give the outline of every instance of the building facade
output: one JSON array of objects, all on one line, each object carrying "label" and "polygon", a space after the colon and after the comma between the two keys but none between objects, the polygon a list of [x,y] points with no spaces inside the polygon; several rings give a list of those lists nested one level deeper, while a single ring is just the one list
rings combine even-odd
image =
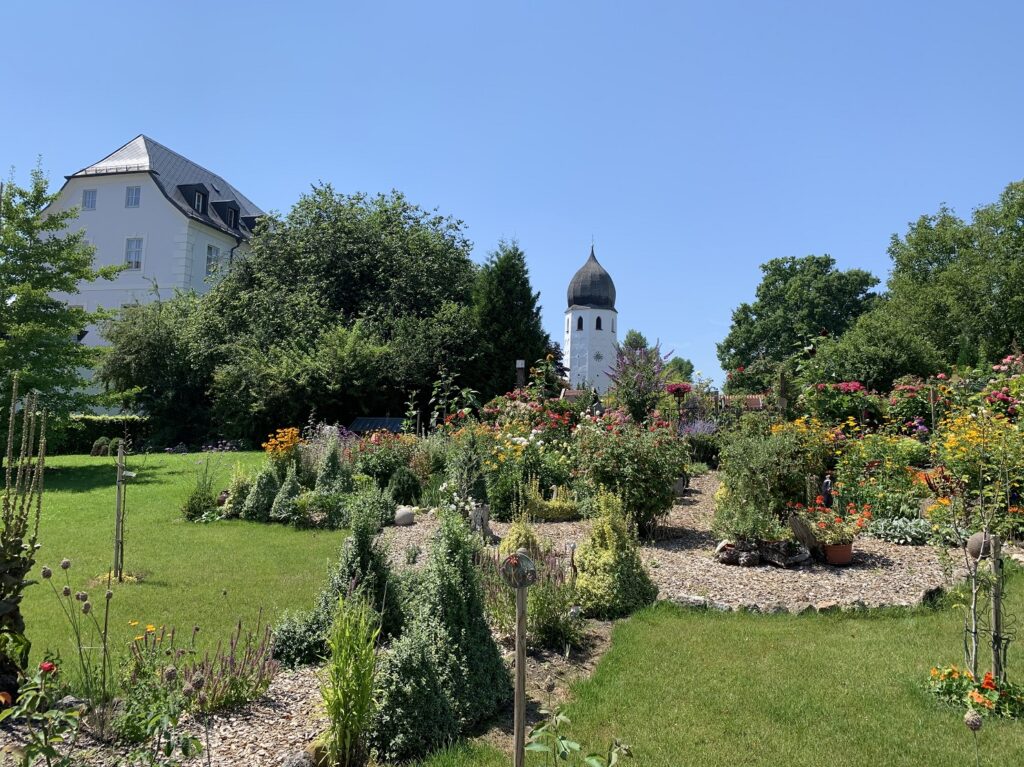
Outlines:
[{"label": "building facade", "polygon": [[[67,177],[51,208],[58,210],[78,209],[78,218],[69,224],[70,230],[84,230],[86,239],[95,249],[95,266],[125,266],[113,281],[100,280],[82,285],[78,294],[55,296],[93,312],[97,308],[116,309],[132,303],[172,297],[175,290],[207,291],[215,275],[245,253],[255,224],[263,212],[224,179],[142,134],[103,159]],[[88,328],[82,343],[97,345],[104,343],[95,328]]]},{"label": "building facade", "polygon": [[617,312],[615,308],[616,290],[610,275],[597,261],[592,247],[588,260],[575,274],[568,287],[563,348],[563,361],[567,368],[570,385],[573,389],[594,389],[603,394],[611,385],[609,371],[615,360],[617,341]]}]

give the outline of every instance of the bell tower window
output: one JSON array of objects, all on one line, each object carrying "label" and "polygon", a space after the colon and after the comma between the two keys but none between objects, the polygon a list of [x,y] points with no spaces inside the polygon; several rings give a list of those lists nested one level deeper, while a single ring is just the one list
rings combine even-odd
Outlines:
[{"label": "bell tower window", "polygon": [[598,316],[595,323],[595,328],[598,332],[602,330],[602,323],[601,318],[602,317]]},{"label": "bell tower window", "polygon": [[577,331],[582,331],[584,328],[583,323],[583,319],[584,318],[580,317],[577,320]]}]

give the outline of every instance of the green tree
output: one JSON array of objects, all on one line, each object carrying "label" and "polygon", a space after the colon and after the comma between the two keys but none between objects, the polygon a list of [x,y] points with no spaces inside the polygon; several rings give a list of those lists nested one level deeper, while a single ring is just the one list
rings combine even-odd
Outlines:
[{"label": "green tree", "polygon": [[717,345],[718,357],[724,370],[742,372],[758,361],[781,362],[800,349],[809,337],[838,337],[863,313],[870,309],[877,297],[871,290],[879,280],[865,270],[855,269],[844,271],[836,269],[834,259],[827,255],[819,256],[810,255],[802,258],[790,257],[774,259],[760,266],[763,276],[753,303],[743,303],[734,310],[729,334]]},{"label": "green tree", "polygon": [[943,363],[942,356],[928,338],[917,330],[887,302],[859,317],[852,327],[838,339],[823,339],[816,347],[816,353],[801,364],[801,379],[806,384],[845,381],[859,381],[870,389],[882,392],[888,392],[896,379],[908,375],[926,377],[939,371]]},{"label": "green tree", "polygon": [[944,206],[934,215],[923,216],[911,224],[903,237],[893,236],[889,249],[893,265],[888,285],[889,296],[896,313],[906,318],[906,322],[941,352],[948,363],[974,364],[994,361],[1020,344],[1024,325],[1024,200],[1024,182],[1014,182],[1007,186],[996,203],[976,209],[970,222],[964,221]]},{"label": "green tree", "polygon": [[149,416],[154,427],[151,438],[160,443],[182,440],[193,441],[205,436],[211,412],[208,394],[213,372],[209,357],[194,355],[197,316],[200,298],[193,293],[178,293],[173,298],[145,304],[136,303],[122,309],[118,315],[105,321],[100,332],[112,344],[97,369],[97,377],[112,391],[119,392],[123,406]]},{"label": "green tree", "polygon": [[[48,209],[57,196],[48,192],[48,182],[42,171],[36,167],[26,188],[11,182],[0,184],[0,375],[7,377],[18,371],[23,391],[39,390],[41,405],[59,418],[71,412],[88,408],[96,399],[87,392],[83,371],[90,369],[97,361],[98,349],[80,344],[81,335],[88,325],[99,320],[100,316],[71,305],[53,294],[77,295],[82,284],[115,277],[116,267],[94,268],[93,249],[85,240],[83,231],[68,232],[67,228],[77,216],[77,210],[53,211]],[[0,402],[5,413],[9,405],[9,386],[0,387]]]},{"label": "green tree", "polygon": [[515,241],[508,242],[502,241],[478,273],[473,293],[473,305],[479,341],[479,356],[475,365],[476,377],[474,383],[484,401],[513,389],[516,379],[515,360],[524,359],[527,365],[545,356],[550,339],[542,327],[539,303],[540,294],[532,290],[525,255]]},{"label": "green tree", "polygon": [[666,380],[670,382],[691,382],[695,368],[693,362],[687,358],[674,356],[665,364],[665,370]]}]

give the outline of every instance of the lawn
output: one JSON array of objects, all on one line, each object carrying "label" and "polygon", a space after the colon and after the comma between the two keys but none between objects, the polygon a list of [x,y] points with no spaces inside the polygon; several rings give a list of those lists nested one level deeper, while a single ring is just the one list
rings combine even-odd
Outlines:
[{"label": "lawn", "polygon": [[[139,629],[130,627],[128,620],[184,628],[188,634],[194,625],[201,626],[197,644],[209,648],[228,636],[238,619],[254,625],[262,608],[264,620],[277,618],[285,609],[310,607],[331,563],[336,561],[343,532],[298,531],[282,526],[235,521],[200,524],[185,521],[179,510],[201,460],[212,460],[217,468],[221,486],[225,486],[236,461],[252,467],[262,460],[262,453],[250,453],[130,456],[128,468],[137,473],[127,489],[125,540],[125,571],[142,577],[137,583],[113,584],[112,619],[112,646],[123,650]],[[53,580],[60,585],[58,564],[64,556],[71,560],[72,589],[88,591],[98,607],[101,603],[113,550],[115,471],[113,459],[82,456],[59,456],[48,459],[36,578],[41,565],[49,565],[57,572]],[[42,582],[27,589],[23,607],[34,656],[49,648],[68,657],[72,647],[63,615],[49,586]]]},{"label": "lawn", "polygon": [[[767,616],[697,611],[659,604],[616,626],[611,651],[603,658],[594,676],[574,687],[574,701],[567,712],[573,723],[570,734],[585,744],[605,744],[615,735],[633,745],[637,767],[733,766],[738,765],[860,766],[867,765],[938,767],[975,764],[974,739],[961,722],[962,712],[939,706],[922,687],[933,664],[959,661],[960,634],[957,614],[953,609],[873,612],[860,615]],[[1024,722],[988,721],[979,736],[982,766],[1024,764]],[[490,747],[467,743],[422,763],[426,767],[497,767],[509,761]],[[1020,614],[1024,604],[1024,577],[1018,574],[1011,582],[1009,614]],[[1011,679],[1024,677],[1023,647],[1010,645]]]}]

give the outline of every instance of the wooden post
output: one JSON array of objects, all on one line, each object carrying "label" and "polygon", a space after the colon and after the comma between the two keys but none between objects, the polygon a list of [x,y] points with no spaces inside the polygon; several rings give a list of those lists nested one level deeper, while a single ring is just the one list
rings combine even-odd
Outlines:
[{"label": "wooden post", "polygon": [[514,767],[525,767],[526,723],[526,640],[527,618],[527,588],[537,581],[536,567],[525,549],[520,549],[505,558],[499,571],[507,584],[516,591],[516,627],[515,642],[516,648],[514,702]]},{"label": "wooden post", "polygon": [[522,388],[525,386],[526,378],[526,362],[522,359],[516,359],[516,384],[517,388]]},{"label": "wooden post", "polygon": [[123,581],[123,498],[124,476],[124,454],[123,441],[118,446],[116,468],[115,532],[113,572],[119,583]]},{"label": "wooden post", "polygon": [[991,535],[990,540],[990,561],[993,580],[991,594],[991,630],[992,672],[997,684],[1001,684],[1005,681],[1004,676],[1002,624],[1002,613],[1001,598],[1002,576],[1001,541],[997,535]]},{"label": "wooden post", "polygon": [[514,726],[514,767],[525,767],[525,730],[526,640],[527,602],[527,587],[516,588],[516,648],[515,671]]}]

